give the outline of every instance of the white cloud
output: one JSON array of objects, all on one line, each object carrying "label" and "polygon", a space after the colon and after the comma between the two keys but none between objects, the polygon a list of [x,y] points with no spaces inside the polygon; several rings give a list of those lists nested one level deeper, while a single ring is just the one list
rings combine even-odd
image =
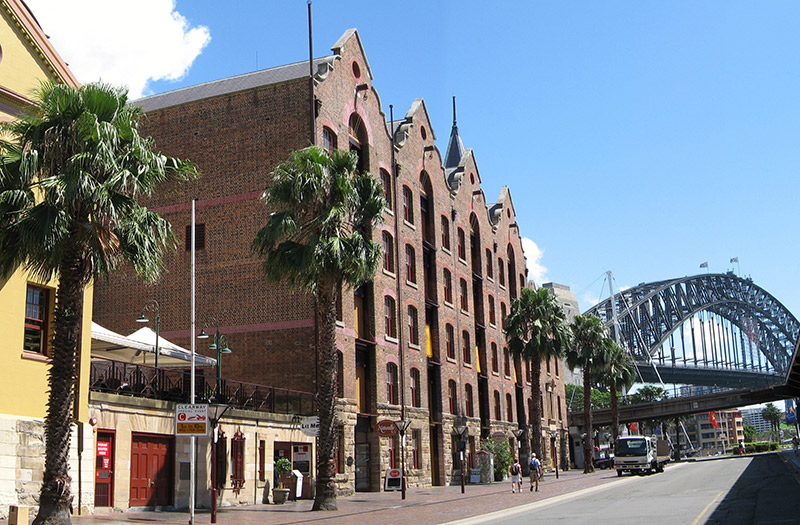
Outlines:
[{"label": "white cloud", "polygon": [[138,0],[134,3],[114,0],[25,0],[53,44],[80,82],[87,83],[101,80],[110,84],[128,86],[131,99],[147,94],[147,83],[152,80],[177,80],[184,76],[193,62],[211,39],[209,29],[203,26],[190,27],[186,18],[176,11],[174,0]]},{"label": "white cloud", "polygon": [[547,268],[540,263],[544,253],[533,240],[523,237],[521,240],[522,246],[526,259],[526,263],[528,271],[528,279],[534,281],[538,287],[545,283]]}]

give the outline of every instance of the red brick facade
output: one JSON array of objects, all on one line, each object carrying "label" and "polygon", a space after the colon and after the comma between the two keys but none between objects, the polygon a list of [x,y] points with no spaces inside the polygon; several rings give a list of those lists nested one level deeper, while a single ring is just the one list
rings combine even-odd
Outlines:
[{"label": "red brick facade", "polygon": [[[504,187],[496,204],[487,204],[471,149],[457,152],[457,165],[448,165],[434,142],[434,133],[423,100],[416,100],[406,115],[391,124],[380,103],[357,32],[351,30],[333,47],[334,55],[317,61],[315,143],[323,146],[331,137],[339,149],[359,149],[364,169],[391,183],[392,208],[373,232],[377,243],[388,233],[396,251],[392,271],[379,268],[373,281],[356,290],[343,290],[337,346],[342,356],[342,455],[356,460],[350,467],[342,460],[341,490],[380,490],[383,472],[392,464],[392,440],[378,437],[373,428],[379,419],[411,419],[407,435],[406,464],[410,485],[448,484],[458,466],[453,464],[454,412],[465,415],[471,438],[467,454],[478,449],[480,437],[500,434],[513,440],[512,431],[528,420],[532,397],[524,363],[510,362],[506,371],[501,320],[521,286],[527,283],[523,250],[509,190]],[[235,90],[233,79],[191,88],[143,100],[147,116],[143,132],[154,137],[159,148],[167,154],[193,160],[202,172],[201,179],[162,190],[151,205],[172,222],[179,241],[178,250],[167,257],[165,276],[153,287],[142,286],[130,273],[96,285],[95,318],[102,325],[121,332],[129,330],[142,302],[154,296],[161,304],[162,334],[177,343],[189,347],[190,252],[184,249],[185,228],[190,222],[190,200],[197,197],[197,223],[205,225],[205,248],[197,252],[197,322],[209,316],[216,318],[233,352],[222,357],[225,378],[308,391],[315,390],[315,350],[313,302],[303,294],[266,282],[249,246],[257,230],[267,219],[267,210],[258,198],[268,181],[270,170],[293,150],[307,146],[311,140],[309,81],[306,75]],[[561,363],[557,369],[542,367],[542,389],[551,383],[553,402],[544,394],[544,424],[553,429],[567,425]],[[395,305],[396,335],[386,334],[386,298]],[[410,334],[409,307],[416,309],[417,336]],[[452,301],[445,300],[445,275],[450,273]],[[448,357],[447,332],[453,333],[453,355]],[[392,178],[392,142],[399,173]],[[443,237],[443,221],[449,226],[449,250]],[[413,221],[405,211],[405,195],[413,211]],[[466,286],[466,308],[462,307],[462,281]],[[451,410],[450,384],[457,397]],[[465,406],[471,388],[472,408]],[[501,400],[496,418],[495,395]],[[492,350],[497,347],[496,371]],[[390,385],[396,369],[397,385]]]}]

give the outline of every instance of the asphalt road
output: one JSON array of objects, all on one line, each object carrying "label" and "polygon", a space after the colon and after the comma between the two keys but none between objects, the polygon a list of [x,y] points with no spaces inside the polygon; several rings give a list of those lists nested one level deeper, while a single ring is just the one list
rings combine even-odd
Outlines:
[{"label": "asphalt road", "polygon": [[664,473],[641,476],[624,475],[618,482],[458,522],[462,525],[485,523],[498,524],[549,523],[588,524],[596,525],[625,523],[668,524],[777,524],[800,523],[800,487],[794,471],[775,454],[743,458],[735,458],[669,465]]}]

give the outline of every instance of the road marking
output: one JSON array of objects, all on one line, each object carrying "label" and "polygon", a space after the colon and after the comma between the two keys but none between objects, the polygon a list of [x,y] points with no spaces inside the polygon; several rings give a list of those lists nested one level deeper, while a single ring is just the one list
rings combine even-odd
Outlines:
[{"label": "road marking", "polygon": [[716,496],[703,510],[692,523],[692,525],[697,525],[702,518],[710,508],[720,497],[724,492],[725,491],[720,491]]},{"label": "road marking", "polygon": [[[585,495],[609,489],[638,480],[639,476],[633,475],[628,477],[617,479],[607,483],[554,496],[538,501],[464,519],[447,522],[447,525],[477,525],[521,514],[529,513],[530,511],[559,503],[571,499]],[[684,462],[670,467],[669,472],[689,464]]]}]

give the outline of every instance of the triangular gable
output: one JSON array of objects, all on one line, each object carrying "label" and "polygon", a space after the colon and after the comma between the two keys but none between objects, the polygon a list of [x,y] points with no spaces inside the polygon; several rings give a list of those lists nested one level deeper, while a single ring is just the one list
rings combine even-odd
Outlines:
[{"label": "triangular gable", "polygon": [[344,33],[334,45],[331,49],[336,55],[341,55],[342,49],[349,39],[354,36],[357,40],[361,53],[364,59],[364,63],[371,82],[374,78],[364,48],[357,30],[358,29],[352,28],[345,31]]}]

